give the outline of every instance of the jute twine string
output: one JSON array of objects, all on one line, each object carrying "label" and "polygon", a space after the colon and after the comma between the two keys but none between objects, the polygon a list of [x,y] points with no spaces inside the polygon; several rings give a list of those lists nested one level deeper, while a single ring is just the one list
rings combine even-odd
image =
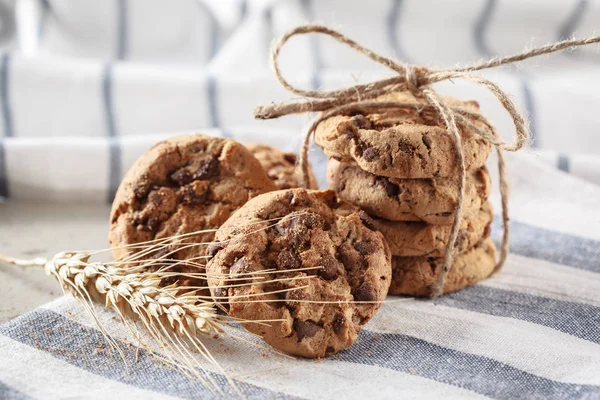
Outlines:
[{"label": "jute twine string", "polygon": [[[257,119],[271,119],[295,113],[322,112],[320,116],[312,123],[303,141],[298,161],[305,188],[308,184],[308,153],[311,139],[319,123],[333,116],[355,111],[377,111],[383,109],[428,109],[436,111],[446,127],[453,141],[453,147],[458,173],[458,197],[450,237],[445,251],[443,264],[430,293],[433,298],[442,294],[446,277],[453,263],[455,245],[462,219],[465,182],[466,173],[459,125],[477,134],[496,149],[498,156],[499,184],[501,198],[503,226],[504,230],[499,258],[495,270],[500,269],[505,261],[509,250],[509,236],[508,189],[503,151],[517,151],[529,142],[529,134],[526,121],[507,94],[496,84],[475,72],[521,61],[541,55],[600,42],[600,36],[581,39],[567,40],[536,48],[504,58],[497,58],[464,68],[438,69],[404,64],[383,56],[361,45],[339,32],[321,25],[304,25],[293,29],[281,37],[273,46],[271,60],[275,75],[283,88],[305,99],[301,101],[261,106],[254,111]],[[286,43],[292,36],[316,33],[327,35],[397,73],[396,76],[364,84],[359,84],[334,90],[303,90],[292,85],[283,77],[279,65],[279,53]],[[515,135],[512,143],[502,141],[495,127],[484,117],[460,107],[451,106],[431,88],[432,84],[453,79],[464,79],[485,87],[493,94],[512,119],[515,129]],[[377,100],[381,95],[408,90],[417,98],[426,102],[398,102]]]}]

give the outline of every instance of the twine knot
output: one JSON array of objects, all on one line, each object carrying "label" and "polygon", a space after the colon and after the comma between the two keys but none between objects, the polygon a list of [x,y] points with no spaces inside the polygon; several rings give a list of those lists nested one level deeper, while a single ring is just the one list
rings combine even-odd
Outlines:
[{"label": "twine knot", "polygon": [[421,86],[427,84],[428,80],[429,71],[426,67],[420,66],[413,66],[408,64],[403,66],[405,72],[404,77],[406,84],[406,89],[412,93],[416,97],[422,97]]},{"label": "twine knot", "polygon": [[[500,254],[495,270],[500,269],[506,259],[509,248],[508,183],[506,176],[503,151],[517,151],[528,143],[529,135],[525,120],[510,98],[498,85],[475,72],[492,68],[567,49],[600,42],[600,36],[577,40],[565,40],[500,59],[495,59],[465,68],[441,69],[432,69],[421,66],[406,65],[379,54],[361,45],[339,32],[321,25],[304,25],[293,29],[281,37],[274,45],[271,56],[271,62],[277,79],[287,90],[309,100],[256,107],[255,117],[261,119],[277,118],[288,114],[321,111],[321,115],[313,122],[304,138],[298,163],[305,187],[308,187],[308,153],[311,138],[319,123],[330,117],[358,109],[374,112],[386,109],[416,108],[420,110],[432,110],[437,113],[453,140],[453,149],[457,167],[458,195],[451,232],[441,269],[436,271],[437,279],[430,292],[433,298],[443,293],[445,279],[452,266],[455,245],[461,223],[466,173],[459,125],[478,135],[496,149],[498,156],[499,186],[501,197],[503,226],[504,230]],[[311,33],[324,34],[353,49],[395,72],[396,76],[372,82],[329,91],[321,90],[302,90],[292,85],[282,76],[278,61],[280,50],[292,36]],[[461,107],[451,106],[431,88],[431,84],[452,79],[464,79],[483,86],[493,94],[512,119],[515,129],[515,137],[512,143],[503,142],[493,124],[480,114]],[[425,100],[425,105],[420,102],[396,102],[377,99],[382,95],[409,90],[414,96]]]}]

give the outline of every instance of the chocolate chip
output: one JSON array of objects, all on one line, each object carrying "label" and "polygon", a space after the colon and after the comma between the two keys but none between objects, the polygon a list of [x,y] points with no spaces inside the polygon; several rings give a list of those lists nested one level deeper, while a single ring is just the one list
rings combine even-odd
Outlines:
[{"label": "chocolate chip", "polygon": [[298,342],[301,342],[305,338],[309,338],[315,336],[320,329],[323,329],[316,324],[310,321],[306,321],[294,320],[293,327],[296,332]]},{"label": "chocolate chip", "polygon": [[247,271],[247,263],[246,259],[242,257],[242,258],[237,259],[230,269],[230,274],[232,275],[236,275],[244,273]]},{"label": "chocolate chip", "polygon": [[301,219],[305,216],[300,216],[297,218],[290,219],[280,222],[274,226],[275,230],[281,235],[288,244],[288,247],[294,249],[298,248],[308,239],[307,236],[308,229]]},{"label": "chocolate chip", "polygon": [[208,197],[208,191],[198,193],[192,185],[186,185],[181,190],[181,199],[183,203],[187,205],[198,206],[203,205],[206,201]]},{"label": "chocolate chip", "polygon": [[378,158],[379,156],[379,149],[378,149],[374,147],[368,147],[363,151],[362,156],[366,161],[372,161]]},{"label": "chocolate chip", "polygon": [[326,348],[325,355],[327,356],[332,354],[335,353],[335,348],[331,346],[327,346]]},{"label": "chocolate chip", "polygon": [[142,199],[146,197],[150,191],[152,185],[146,180],[143,180],[132,184],[132,188],[133,192],[136,198],[141,200]]},{"label": "chocolate chip", "polygon": [[338,249],[338,257],[341,262],[346,270],[355,271],[359,270],[362,265],[362,261],[355,251],[348,245],[343,244]]},{"label": "chocolate chip", "polygon": [[294,165],[297,161],[297,157],[296,154],[292,153],[284,153],[284,159],[289,163]]},{"label": "chocolate chip", "polygon": [[213,158],[209,160],[204,160],[199,166],[197,170],[194,175],[194,179],[201,180],[206,180],[218,175],[219,173],[219,160]]},{"label": "chocolate chip", "polygon": [[157,231],[159,227],[161,222],[158,216],[151,216],[146,223],[145,228],[150,231],[152,232],[156,232]]},{"label": "chocolate chip", "polygon": [[377,179],[377,183],[381,185],[385,190],[387,194],[387,195],[391,197],[396,196],[400,193],[400,189],[399,186],[389,181],[387,178],[383,177],[378,177]]},{"label": "chocolate chip", "polygon": [[338,274],[338,263],[336,259],[332,256],[330,254],[326,254],[321,257],[319,263],[322,269],[318,271],[319,276],[326,280],[333,280],[337,278]]},{"label": "chocolate chip", "polygon": [[289,250],[284,250],[279,253],[277,260],[277,265],[282,269],[286,269],[286,270],[299,268],[302,264],[302,263],[298,256]]},{"label": "chocolate chip", "polygon": [[213,242],[209,244],[207,248],[207,254],[210,259],[214,258],[218,251],[222,249],[224,247],[218,242]]},{"label": "chocolate chip", "polygon": [[354,243],[353,247],[362,255],[364,256],[375,253],[378,249],[377,245],[374,243],[370,241],[359,241],[355,243]]},{"label": "chocolate chip", "polygon": [[155,192],[151,192],[149,196],[149,201],[155,205],[155,206],[159,206],[161,205],[163,201],[163,197],[160,192],[154,191]]},{"label": "chocolate chip", "polygon": [[413,145],[407,143],[401,142],[398,144],[398,148],[401,152],[408,153],[414,153],[416,149],[415,148]]},{"label": "chocolate chip", "polygon": [[424,144],[427,148],[429,150],[431,150],[432,140],[428,135],[424,135],[422,138],[422,140]]},{"label": "chocolate chip", "polygon": [[359,210],[357,214],[364,226],[373,231],[377,231],[377,229],[372,218],[363,210]]},{"label": "chocolate chip", "polygon": [[342,332],[346,323],[346,320],[343,314],[337,314],[334,319],[332,323],[332,328],[335,333],[338,334]]},{"label": "chocolate chip", "polygon": [[138,225],[143,225],[146,219],[142,217],[141,213],[139,211],[135,211],[133,214],[132,219],[132,223],[137,226]]},{"label": "chocolate chip", "polygon": [[353,294],[354,298],[358,301],[375,301],[377,297],[376,293],[373,287],[368,283],[364,282],[364,283],[360,285],[360,287],[355,290]]},{"label": "chocolate chip", "polygon": [[352,119],[355,124],[361,129],[368,129],[371,127],[371,123],[365,116],[361,114],[358,114],[354,116],[353,115]]},{"label": "chocolate chip", "polygon": [[170,176],[171,180],[175,182],[179,185],[181,186],[186,185],[191,182],[192,182],[193,178],[191,173],[190,172],[190,171],[185,168],[181,168],[173,172]]},{"label": "chocolate chip", "polygon": [[294,229],[302,228],[311,229],[322,226],[324,221],[320,215],[312,213],[303,214],[299,215],[293,219],[290,226]]}]

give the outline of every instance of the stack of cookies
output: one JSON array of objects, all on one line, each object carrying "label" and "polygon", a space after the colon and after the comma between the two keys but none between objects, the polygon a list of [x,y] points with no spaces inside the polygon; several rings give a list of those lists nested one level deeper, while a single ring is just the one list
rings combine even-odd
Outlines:
[{"label": "stack of cookies", "polygon": [[[328,181],[340,198],[360,207],[373,218],[373,224],[382,232],[388,243],[393,256],[392,261],[393,274],[390,293],[417,296],[428,296],[440,270],[450,234],[458,197],[458,173],[451,136],[436,113],[430,108],[385,109],[380,112],[354,112],[329,118],[319,125],[315,134],[315,141],[330,158],[328,165]],[[456,291],[490,275],[495,267],[495,246],[489,237],[493,211],[488,199],[491,186],[489,174],[485,164],[491,149],[489,144],[473,132],[460,127],[467,173],[462,221],[455,248],[454,263],[444,285],[444,293]],[[424,100],[416,98],[409,93],[397,93],[384,96],[381,100],[426,104]],[[449,106],[460,106],[472,112],[480,112],[477,103],[446,98]]]}]

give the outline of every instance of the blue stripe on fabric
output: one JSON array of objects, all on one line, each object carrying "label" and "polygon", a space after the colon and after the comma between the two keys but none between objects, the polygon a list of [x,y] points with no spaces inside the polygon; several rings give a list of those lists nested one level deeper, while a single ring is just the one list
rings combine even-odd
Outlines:
[{"label": "blue stripe on fabric", "polygon": [[0,200],[8,199],[9,197],[8,179],[7,164],[5,142],[3,138],[0,138]]},{"label": "blue stripe on fabric", "polygon": [[[322,84],[321,74],[323,69],[323,63],[320,43],[316,34],[313,34],[308,37],[313,63],[313,68],[311,78],[311,86],[314,91],[320,88]],[[306,19],[313,23],[315,19],[314,4],[312,0],[300,0],[302,10]]]},{"label": "blue stripe on fabric", "polygon": [[589,5],[589,0],[578,0],[572,10],[569,14],[567,18],[564,22],[560,27],[557,33],[557,40],[561,41],[566,40],[573,36],[577,28],[585,15]]},{"label": "blue stripe on fabric", "polygon": [[207,90],[209,118],[210,127],[218,127],[221,125],[219,112],[218,107],[218,87],[216,79],[212,72],[208,71],[206,76],[207,82]]},{"label": "blue stripe on fabric", "polygon": [[216,18],[210,14],[211,22],[210,37],[209,56],[208,60],[212,60],[216,55],[219,49],[220,37],[220,27],[218,22]]},{"label": "blue stripe on fabric", "polygon": [[272,6],[265,8],[262,14],[263,23],[266,28],[265,42],[266,54],[265,60],[269,60],[270,58],[271,43],[275,35],[273,21],[272,10]]},{"label": "blue stripe on fabric", "polygon": [[1,381],[0,382],[0,399],[5,400],[27,400],[32,399],[31,397],[26,395],[14,388],[8,385]]},{"label": "blue stripe on fabric", "polygon": [[122,171],[121,158],[121,152],[120,143],[117,136],[117,131],[114,111],[113,94],[113,66],[109,63],[104,68],[102,80],[102,90],[105,119],[107,136],[109,136],[109,184],[107,201],[110,204],[113,200],[121,180]]},{"label": "blue stripe on fabric", "polygon": [[[519,254],[526,257],[544,260],[593,272],[600,273],[600,241],[553,231],[533,226],[516,221],[510,221],[511,230],[510,249],[511,253]],[[493,221],[492,234],[495,240],[499,240],[502,232],[500,217]]]},{"label": "blue stripe on fabric", "polygon": [[[497,0],[487,0],[479,16],[476,20],[473,26],[472,34],[474,45],[478,52],[485,57],[491,57],[497,54],[489,44],[487,38],[487,30],[490,25],[493,18],[494,12],[497,8]],[[532,93],[527,78],[517,71],[519,78],[521,88],[524,98],[524,106],[526,113],[529,118],[529,128],[533,147],[539,147],[536,142],[537,130],[535,107]]]},{"label": "blue stripe on fabric", "polygon": [[559,154],[557,162],[557,167],[562,171],[569,173],[570,171],[570,167],[569,158],[567,155],[563,154]]},{"label": "blue stripe on fabric", "polygon": [[4,137],[10,137],[14,136],[12,114],[10,98],[10,74],[11,56],[7,52],[1,55],[0,64],[0,99],[3,119]]},{"label": "blue stripe on fabric", "polygon": [[118,60],[122,60],[126,59],[128,52],[128,0],[117,0],[117,42],[115,58]]},{"label": "blue stripe on fabric", "polygon": [[[220,115],[218,105],[218,86],[217,79],[213,71],[208,67],[206,76],[207,82],[207,99],[210,127],[219,127],[221,124]],[[211,20],[210,38],[208,60],[211,60],[217,55],[219,44],[220,28],[218,22],[204,5],[202,5],[203,12],[206,12]]]},{"label": "blue stripe on fabric", "polygon": [[40,15],[38,27],[37,32],[38,46],[42,42],[45,36],[47,24],[48,19],[50,10],[50,5],[48,0],[40,0]]},{"label": "blue stripe on fabric", "polygon": [[477,50],[480,54],[484,56],[489,57],[493,54],[492,50],[488,47],[486,35],[487,33],[487,28],[490,22],[497,3],[496,0],[487,0],[483,7],[481,12],[474,25],[473,31],[473,41]]},{"label": "blue stripe on fabric", "polygon": [[210,19],[210,34],[208,35],[209,43],[208,49],[207,60],[209,61],[213,59],[217,53],[219,49],[220,37],[221,32],[219,23],[210,10],[203,2],[197,2],[200,12]]},{"label": "blue stripe on fabric", "polygon": [[241,23],[247,17],[248,13],[248,0],[242,0],[240,3],[239,7],[240,21]]},{"label": "blue stripe on fabric", "polygon": [[[213,394],[197,379],[191,378],[157,360],[145,350],[117,341],[127,360],[126,365],[117,353],[109,352],[105,339],[98,330],[81,325],[49,310],[37,310],[20,317],[0,327],[0,333],[21,343],[46,352],[52,356],[91,373],[119,382],[147,390],[185,398],[214,398]],[[288,399],[292,397],[240,381],[239,388],[249,399]],[[235,394],[223,375],[210,373],[211,377],[230,398],[237,398]]]},{"label": "blue stripe on fabric", "polygon": [[497,316],[517,319],[548,327],[585,340],[600,344],[600,307],[573,302],[565,301],[479,285],[474,285],[458,292],[440,297],[435,300],[436,304]]},{"label": "blue stripe on fabric", "polygon": [[[12,137],[13,135],[12,112],[10,103],[9,88],[9,78],[10,56],[7,52],[1,55],[0,66],[0,99],[3,124],[4,137]],[[5,144],[5,141],[0,138],[0,199],[8,199],[10,194],[8,183],[8,169]]]},{"label": "blue stripe on fabric", "polygon": [[566,384],[537,376],[487,357],[462,352],[446,348],[408,335],[375,333],[364,330],[360,334],[359,339],[349,350],[341,352],[336,358],[344,361],[367,365],[373,365],[407,373],[442,382],[498,399],[567,399],[600,396],[600,386]]},{"label": "blue stripe on fabric", "polygon": [[391,47],[393,49],[396,58],[406,63],[410,63],[410,60],[406,53],[403,49],[398,36],[398,28],[403,6],[404,0],[392,0],[390,10],[387,15],[386,19],[387,37]]}]

